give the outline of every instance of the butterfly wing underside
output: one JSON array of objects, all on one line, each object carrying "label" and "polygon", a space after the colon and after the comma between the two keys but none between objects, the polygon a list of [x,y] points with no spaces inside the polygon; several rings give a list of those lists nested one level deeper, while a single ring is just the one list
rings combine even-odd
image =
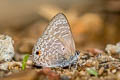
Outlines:
[{"label": "butterfly wing underside", "polygon": [[41,51],[41,55],[39,56],[33,57],[37,59],[34,59],[37,65],[50,67],[59,65],[61,63],[70,58],[70,56],[74,56],[75,52],[75,46],[71,31],[69,24],[65,16],[63,15],[65,14],[60,14],[62,13],[58,14],[52,19],[52,20],[47,27],[42,35],[38,40],[35,46],[34,45],[33,54],[35,54],[35,52],[40,50]]}]

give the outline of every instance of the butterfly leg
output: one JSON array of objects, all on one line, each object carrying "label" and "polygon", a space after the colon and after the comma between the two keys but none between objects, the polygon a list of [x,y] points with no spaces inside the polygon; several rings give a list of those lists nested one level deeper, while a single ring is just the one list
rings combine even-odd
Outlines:
[{"label": "butterfly leg", "polygon": [[69,64],[69,70],[71,70],[72,64]]},{"label": "butterfly leg", "polygon": [[78,67],[77,61],[73,63],[73,66],[77,71]]}]

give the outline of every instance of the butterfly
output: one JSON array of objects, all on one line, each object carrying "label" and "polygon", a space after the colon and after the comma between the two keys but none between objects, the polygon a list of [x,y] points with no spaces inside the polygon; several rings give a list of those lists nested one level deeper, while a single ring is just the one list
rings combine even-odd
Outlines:
[{"label": "butterfly", "polygon": [[33,58],[33,62],[34,62],[36,66],[47,67],[65,67],[75,63],[78,60],[79,52],[76,50],[75,45],[72,34],[70,27],[70,26],[66,17],[63,13],[58,13],[51,21],[48,25],[43,33],[34,46],[32,52]]}]

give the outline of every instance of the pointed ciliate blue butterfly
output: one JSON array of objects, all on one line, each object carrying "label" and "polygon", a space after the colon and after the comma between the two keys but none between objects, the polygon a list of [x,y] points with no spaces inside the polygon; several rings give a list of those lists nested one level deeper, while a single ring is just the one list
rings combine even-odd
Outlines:
[{"label": "pointed ciliate blue butterfly", "polygon": [[77,61],[79,54],[78,50],[77,52],[75,46],[75,45],[72,34],[71,30],[69,26],[69,24],[67,20],[67,19],[64,14],[60,13],[56,15],[51,21],[40,38],[39,38],[37,42],[34,46],[32,53],[33,57],[33,62],[34,62],[36,66],[49,67],[65,67],[75,63]]}]

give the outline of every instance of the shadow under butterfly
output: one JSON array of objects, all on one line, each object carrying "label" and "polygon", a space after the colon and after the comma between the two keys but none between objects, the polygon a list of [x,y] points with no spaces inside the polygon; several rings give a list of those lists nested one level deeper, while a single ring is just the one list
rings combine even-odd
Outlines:
[{"label": "shadow under butterfly", "polygon": [[58,14],[54,17],[53,18],[49,24],[46,28],[44,32],[40,38],[39,38],[37,42],[34,46],[32,53],[33,57],[33,62],[34,62],[36,66],[45,67],[66,67],[68,66],[76,63],[78,59],[79,54],[80,53],[76,50],[75,45],[72,34],[68,21],[64,14],[60,13]]}]

